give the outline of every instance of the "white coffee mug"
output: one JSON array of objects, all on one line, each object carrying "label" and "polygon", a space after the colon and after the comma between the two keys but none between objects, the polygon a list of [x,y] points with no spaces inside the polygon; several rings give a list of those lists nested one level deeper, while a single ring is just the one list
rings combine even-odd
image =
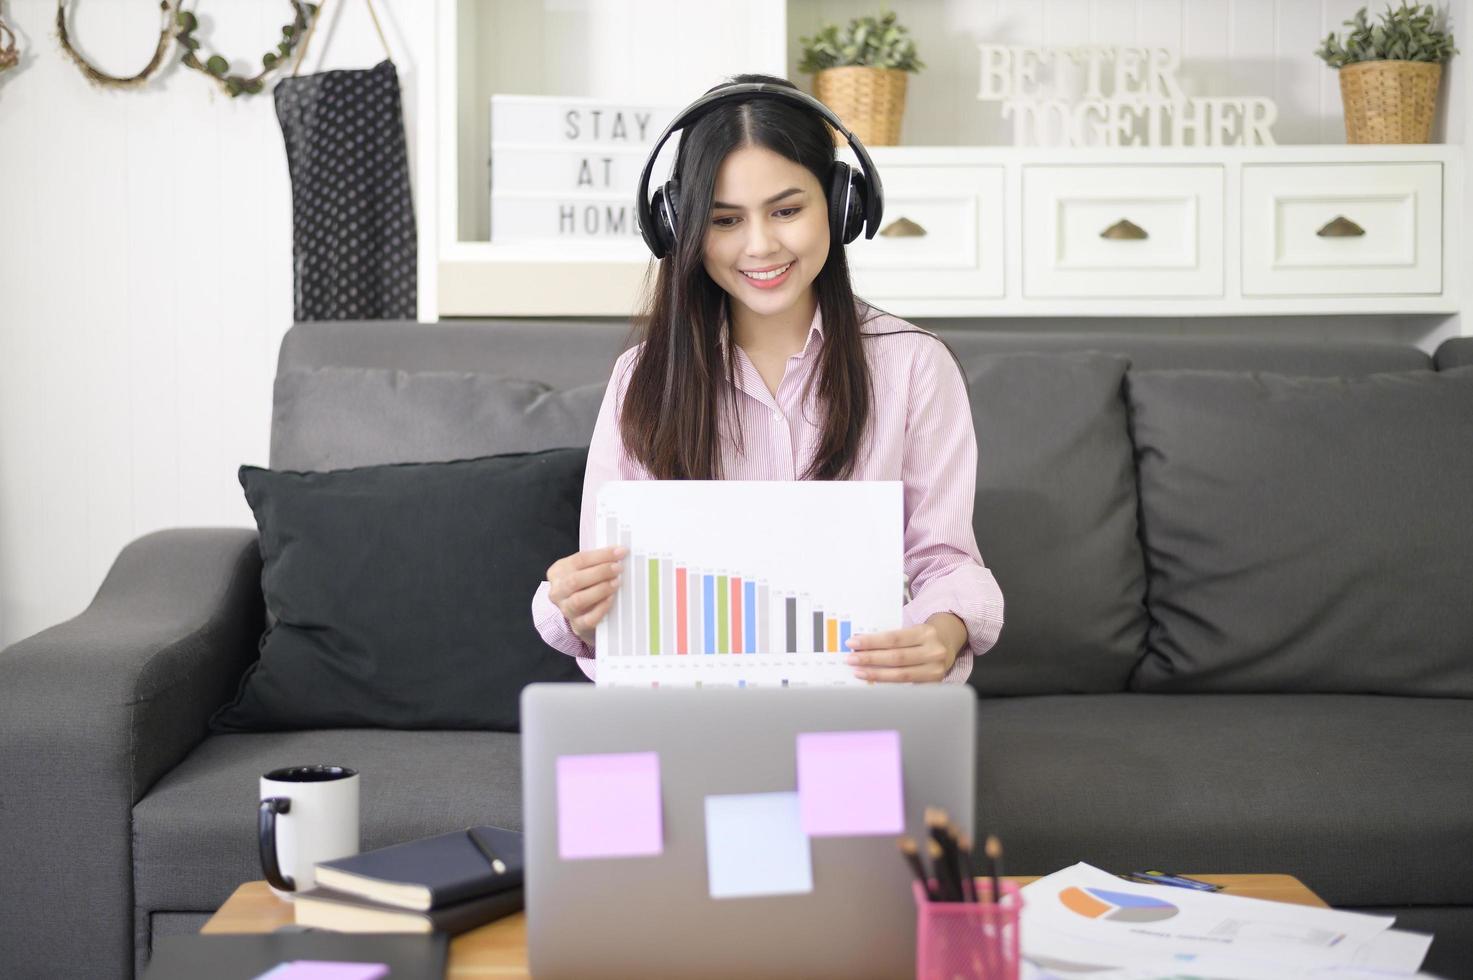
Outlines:
[{"label": "white coffee mug", "polygon": [[290,901],[296,892],[314,886],[314,864],[359,853],[360,847],[359,801],[359,775],[355,770],[326,764],[280,768],[261,776],[258,827],[262,871],[275,894]]}]

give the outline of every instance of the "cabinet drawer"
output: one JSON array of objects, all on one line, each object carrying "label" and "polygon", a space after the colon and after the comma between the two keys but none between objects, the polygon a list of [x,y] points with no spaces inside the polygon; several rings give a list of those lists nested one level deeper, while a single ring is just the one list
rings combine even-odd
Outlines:
[{"label": "cabinet drawer", "polygon": [[1435,162],[1367,164],[1244,165],[1243,172],[1242,266],[1244,295],[1307,295],[1434,294],[1442,293],[1442,164]]},{"label": "cabinet drawer", "polygon": [[1223,168],[1219,166],[1122,166],[1028,166],[1023,169],[1023,288],[1025,296],[1088,298],[1221,296],[1223,291]]},{"label": "cabinet drawer", "polygon": [[1003,167],[994,166],[931,166],[880,164],[885,202],[881,231],[872,239],[858,238],[847,249],[856,294],[878,301],[885,298],[998,297],[1004,294]]}]

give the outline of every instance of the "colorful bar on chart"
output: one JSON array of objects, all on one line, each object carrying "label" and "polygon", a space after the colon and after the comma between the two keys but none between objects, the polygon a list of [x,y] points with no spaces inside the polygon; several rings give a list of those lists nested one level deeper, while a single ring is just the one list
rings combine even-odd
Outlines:
[{"label": "colorful bar on chart", "polygon": [[813,644],[811,652],[818,653],[823,652],[824,648],[824,616],[822,611],[814,611],[813,616]]},{"label": "colorful bar on chart", "polygon": [[675,572],[675,582],[677,621],[677,655],[688,655],[688,610],[687,583],[687,569],[683,567],[676,567]]},{"label": "colorful bar on chart", "polygon": [[731,649],[733,653],[740,653],[744,652],[743,633],[744,618],[743,613],[743,580],[734,576],[731,580],[732,620],[732,632]]},{"label": "colorful bar on chart", "polygon": [[785,652],[792,653],[797,653],[797,597],[790,596],[785,598]]},{"label": "colorful bar on chart", "polygon": [[749,580],[743,583],[744,593],[743,597],[745,620],[744,626],[745,652],[751,654],[757,652],[756,583]]},{"label": "colorful bar on chart", "polygon": [[716,653],[725,654],[730,652],[730,636],[728,622],[729,587],[727,576],[720,575],[716,576],[716,586],[717,642]]},{"label": "colorful bar on chart", "polygon": [[672,559],[660,559],[661,577],[662,614],[661,631],[663,653],[674,654],[676,648],[675,637],[674,564]]},{"label": "colorful bar on chart", "polygon": [[825,652],[838,652],[838,624],[836,619],[829,617],[826,621],[826,641]]},{"label": "colorful bar on chart", "polygon": [[704,652],[709,655],[715,653],[715,633],[716,627],[715,604],[715,581],[713,576],[703,574],[703,602],[702,617],[704,633]]},{"label": "colorful bar on chart", "polygon": [[658,559],[650,558],[648,562],[648,588],[649,654],[658,656],[661,652],[660,641],[660,572]]},{"label": "colorful bar on chart", "polygon": [[847,619],[840,622],[839,652],[848,652],[848,642],[851,635],[851,622]]}]

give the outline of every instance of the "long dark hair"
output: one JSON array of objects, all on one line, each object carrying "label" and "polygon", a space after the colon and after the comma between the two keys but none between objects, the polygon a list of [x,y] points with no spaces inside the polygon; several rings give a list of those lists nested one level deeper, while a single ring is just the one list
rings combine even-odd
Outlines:
[{"label": "long dark hair", "polygon": [[[704,269],[703,250],[718,168],[731,151],[750,145],[765,147],[809,169],[827,195],[830,168],[836,158],[833,133],[821,117],[793,102],[761,97],[718,105],[682,131],[674,169],[681,184],[676,249],[659,263],[645,313],[634,321],[645,344],[633,364],[619,426],[626,450],[657,479],[720,479],[721,399],[723,389],[735,401],[735,367],[729,298]],[[860,322],[843,243],[832,234],[828,256],[814,283],[824,334],[817,374],[823,436],[803,479],[845,479],[853,472],[872,409],[871,376],[861,342]],[[796,88],[787,79],[744,73],[723,84],[762,82]],[[723,318],[726,324],[726,385],[721,385]],[[742,446],[740,423],[736,421],[736,445]],[[827,198],[816,205],[827,209]]]}]

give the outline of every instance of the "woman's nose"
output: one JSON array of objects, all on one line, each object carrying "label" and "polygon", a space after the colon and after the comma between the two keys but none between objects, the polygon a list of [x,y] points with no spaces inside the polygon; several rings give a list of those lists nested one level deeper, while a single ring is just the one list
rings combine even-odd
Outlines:
[{"label": "woman's nose", "polygon": [[748,222],[747,253],[754,256],[768,254],[773,250],[774,238],[765,222],[759,221]]}]

